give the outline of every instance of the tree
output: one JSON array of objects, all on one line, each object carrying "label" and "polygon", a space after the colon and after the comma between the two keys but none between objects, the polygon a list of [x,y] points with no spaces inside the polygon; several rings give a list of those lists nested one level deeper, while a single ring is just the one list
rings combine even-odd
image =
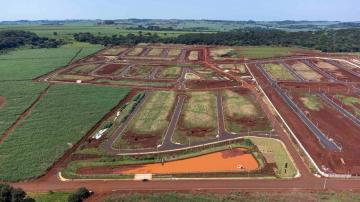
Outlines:
[{"label": "tree", "polygon": [[22,189],[18,188],[14,188],[11,186],[7,184],[0,184],[0,202],[28,202],[33,201],[35,200],[27,196],[26,194]]},{"label": "tree", "polygon": [[78,189],[77,188],[76,192],[72,193],[68,198],[68,202],[81,202],[85,199],[89,197],[91,194],[90,192],[87,188],[83,187],[82,187]]}]

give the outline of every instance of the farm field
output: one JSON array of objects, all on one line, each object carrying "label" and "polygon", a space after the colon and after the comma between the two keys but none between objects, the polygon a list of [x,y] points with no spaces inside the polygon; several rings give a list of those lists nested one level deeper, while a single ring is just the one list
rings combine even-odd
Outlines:
[{"label": "farm field", "polygon": [[4,102],[0,107],[0,137],[5,131],[19,116],[23,111],[31,105],[40,94],[48,85],[44,83],[37,83],[29,81],[8,81],[6,82],[1,82],[0,89],[0,94],[4,101]]},{"label": "farm field", "polygon": [[228,132],[237,133],[243,132],[260,131],[270,131],[272,127],[271,126],[265,115],[262,111],[261,108],[251,96],[251,94],[245,93],[240,93],[228,90],[223,92],[223,105],[224,113],[225,127]]},{"label": "farm field", "polygon": [[185,102],[183,108],[178,125],[177,129],[176,129],[172,139],[173,142],[184,144],[192,143],[216,138],[217,132],[216,97],[212,92],[192,92],[187,95],[188,97]]},{"label": "farm field", "polygon": [[113,146],[117,148],[125,149],[134,148],[142,148],[155,147],[161,143],[163,134],[168,126],[170,120],[169,119],[170,114],[175,101],[175,92],[158,91],[150,94],[149,97],[144,98],[146,102],[141,106],[140,110],[131,121],[125,130],[124,134],[117,134],[121,136],[114,142]]},{"label": "farm field", "polygon": [[75,86],[76,85],[55,85],[50,88],[47,94],[36,106],[31,113],[9,136],[0,146],[0,154],[2,162],[0,165],[0,179],[7,180],[19,180],[36,177],[41,175],[74,144],[81,139],[92,126],[98,121],[128,93],[128,89],[117,89],[109,87]]}]

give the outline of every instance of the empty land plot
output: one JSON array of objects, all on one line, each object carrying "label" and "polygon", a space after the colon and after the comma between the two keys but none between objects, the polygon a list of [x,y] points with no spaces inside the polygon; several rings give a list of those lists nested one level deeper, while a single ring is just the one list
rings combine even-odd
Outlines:
[{"label": "empty land plot", "polygon": [[278,177],[295,177],[298,171],[293,162],[291,158],[286,150],[285,146],[278,140],[273,139],[269,138],[264,138],[250,137],[249,139],[257,146],[260,151],[265,157],[267,163],[275,163],[277,167],[277,169],[275,172]]},{"label": "empty land plot", "polygon": [[244,64],[222,64],[218,66],[222,69],[227,70],[228,70],[236,72],[243,74],[246,73],[246,68]]},{"label": "empty land plot", "polygon": [[137,48],[133,48],[129,53],[126,54],[129,56],[137,56],[141,53],[143,53],[141,52],[145,49],[141,47],[135,47]]},{"label": "empty land plot", "polygon": [[148,76],[149,76],[153,69],[153,67],[145,66],[133,66],[135,67],[131,67],[129,71],[128,71],[126,76],[129,77],[135,77],[144,78]]},{"label": "empty land plot", "polygon": [[300,76],[306,80],[311,81],[321,81],[323,78],[323,76],[310,68],[305,64],[300,62],[297,62],[291,65],[291,66]]},{"label": "empty land plot", "polygon": [[148,81],[144,81],[134,80],[129,78],[129,79],[114,80],[106,79],[98,79],[94,81],[91,82],[95,83],[106,84],[122,86],[131,86],[148,87],[171,87],[175,85],[175,82],[168,82],[170,81],[163,82],[150,80]]},{"label": "empty land plot", "polygon": [[200,67],[195,67],[193,68],[195,71],[196,72],[199,74],[204,78],[208,79],[212,79],[217,76],[219,75],[216,72],[209,68],[203,67],[198,66]]},{"label": "empty land plot", "polygon": [[74,74],[87,74],[95,70],[99,65],[97,64],[82,64],[84,65],[79,65],[75,67],[69,72],[67,73]]},{"label": "empty land plot", "polygon": [[[19,115],[27,109],[35,100],[39,95],[48,85],[44,83],[35,83],[28,81],[10,81],[8,82],[1,82],[0,89],[0,95],[5,101],[6,99],[6,104],[0,105],[0,137],[4,133],[7,128],[17,119]],[[1,161],[1,155],[0,157],[0,163]]]},{"label": "empty land plot", "polygon": [[106,55],[111,55],[115,56],[118,55],[123,52],[127,50],[129,48],[121,47],[111,47],[113,48],[106,49],[99,54]]},{"label": "empty land plot", "polygon": [[96,74],[101,75],[114,75],[121,72],[124,68],[127,65],[123,64],[109,64],[102,66],[98,71],[97,69]]},{"label": "empty land plot", "polygon": [[52,80],[72,81],[76,81],[78,80],[85,81],[89,81],[95,79],[95,77],[89,76],[78,75],[64,74],[59,74],[52,78]]},{"label": "empty land plot", "polygon": [[162,48],[152,48],[147,55],[148,56],[153,57],[160,56],[163,50]]},{"label": "empty land plot", "polygon": [[249,131],[270,131],[272,128],[269,121],[265,115],[262,111],[261,108],[251,96],[250,94],[240,94],[230,90],[226,90],[223,94],[223,106],[224,112],[225,128],[230,132],[237,133]]},{"label": "empty land plot", "polygon": [[309,94],[305,94],[301,96],[300,99],[304,105],[308,110],[316,111],[320,111],[323,107],[323,105],[320,98],[316,95]]},{"label": "empty land plot", "polygon": [[189,60],[191,61],[195,61],[199,60],[199,51],[191,51],[188,57]]},{"label": "empty land plot", "polygon": [[189,141],[194,142],[204,141],[215,138],[217,134],[217,125],[216,102],[216,96],[211,92],[193,92],[188,94],[188,97],[185,102],[183,108],[177,128],[172,138],[173,142],[175,142],[183,144],[187,144]]},{"label": "empty land plot", "polygon": [[213,59],[218,60],[222,60],[229,57],[232,57],[235,52],[235,49],[231,48],[213,48],[211,49],[210,50],[210,55]]},{"label": "empty land plot", "polygon": [[273,79],[276,80],[295,80],[295,79],[288,69],[287,69],[281,65],[277,64],[266,64],[262,66],[265,71],[270,74]]},{"label": "empty land plot", "polygon": [[114,142],[113,146],[117,148],[124,149],[146,148],[150,148],[155,147],[161,143],[163,136],[169,124],[172,108],[173,108],[176,96],[175,92],[163,91],[157,91],[151,93],[148,98],[146,98],[145,103],[141,106],[140,110],[131,121],[126,129],[124,134],[121,134],[121,138],[119,138]]},{"label": "empty land plot", "polygon": [[180,76],[182,68],[180,67],[174,66],[172,67],[167,67],[161,68],[160,72],[158,73],[157,77],[162,78],[178,78]]},{"label": "empty land plot", "polygon": [[349,96],[340,95],[336,95],[335,98],[339,100],[344,108],[348,110],[358,117],[360,117],[360,99],[359,97]]},{"label": "empty land plot", "polygon": [[266,46],[252,47],[248,47],[244,46],[244,47],[229,48],[225,47],[221,48],[217,48],[211,49],[210,54],[215,60],[222,60],[228,58],[238,58],[255,59],[259,59],[275,57],[286,56],[290,55],[295,53],[297,49],[293,48],[283,47],[270,47]]},{"label": "empty land plot", "polygon": [[168,57],[178,57],[180,54],[182,50],[180,49],[169,49],[168,53]]},{"label": "empty land plot", "polygon": [[41,175],[75,143],[81,139],[89,129],[107,113],[113,107],[122,99],[126,96],[129,90],[109,87],[89,86],[67,85],[55,85],[50,88],[47,95],[39,102],[28,117],[23,121],[19,125],[0,146],[0,157],[2,163],[0,165],[0,179],[13,181],[35,177]]}]

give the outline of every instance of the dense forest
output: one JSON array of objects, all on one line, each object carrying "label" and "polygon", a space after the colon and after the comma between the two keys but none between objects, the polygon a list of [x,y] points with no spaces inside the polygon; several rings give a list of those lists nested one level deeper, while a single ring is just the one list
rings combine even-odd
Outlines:
[{"label": "dense forest", "polygon": [[34,48],[53,48],[57,47],[62,44],[63,44],[63,41],[53,39],[49,39],[44,37],[40,37],[35,34],[35,33],[24,31],[13,30],[10,30],[6,31],[0,31],[0,51],[1,51],[12,48],[17,48],[25,45],[29,45]]},{"label": "dense forest", "polygon": [[210,33],[197,33],[183,34],[176,37],[162,37],[156,34],[138,32],[140,33],[138,35],[132,34],[125,35],[101,36],[96,36],[90,33],[80,33],[74,34],[74,38],[78,41],[85,42],[89,42],[94,44],[113,45],[132,45],[140,43],[164,43],[187,44],[221,45],[235,45],[239,46],[248,45],[254,46],[258,45],[281,46],[297,46],[316,49],[327,52],[360,52],[360,29],[345,29],[333,30],[311,31],[290,32],[273,29],[249,28],[226,32]]}]

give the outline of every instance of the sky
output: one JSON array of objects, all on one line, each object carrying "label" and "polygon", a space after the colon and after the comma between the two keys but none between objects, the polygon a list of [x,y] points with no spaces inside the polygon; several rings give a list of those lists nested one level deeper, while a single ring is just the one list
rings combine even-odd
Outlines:
[{"label": "sky", "polygon": [[76,19],[125,19],[130,18],[153,19],[203,19],[226,20],[257,20],[261,21],[284,20],[308,20],[351,21],[360,21],[360,0],[0,0],[0,21],[27,19],[25,20],[38,20],[42,19],[53,20]]}]

